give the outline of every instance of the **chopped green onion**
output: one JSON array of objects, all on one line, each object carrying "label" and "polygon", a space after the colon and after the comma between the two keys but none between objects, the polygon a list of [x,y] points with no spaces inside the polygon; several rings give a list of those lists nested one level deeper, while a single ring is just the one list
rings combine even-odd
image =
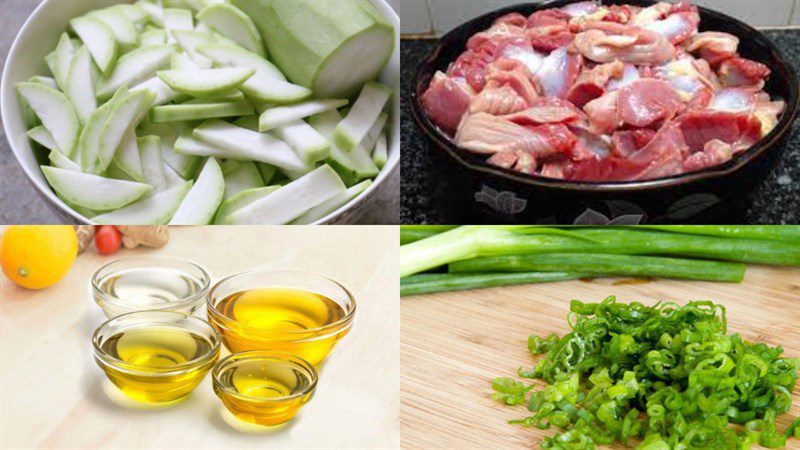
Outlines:
[{"label": "chopped green onion", "polygon": [[[797,381],[800,359],[782,357],[782,348],[744,341],[738,334],[728,335],[724,306],[705,301],[695,301],[682,306],[672,303],[660,303],[651,307],[639,303],[619,304],[614,296],[599,303],[585,303],[575,300],[570,304],[569,322],[573,331],[559,338],[553,334],[544,339],[532,335],[527,343],[532,356],[545,355],[532,370],[519,369],[519,377],[543,379],[550,385],[537,391],[512,378],[497,378],[493,384],[496,399],[510,405],[526,403],[531,415],[510,422],[542,429],[558,428],[554,436],[545,439],[541,447],[556,449],[589,449],[618,442],[629,445],[631,440],[639,441],[637,448],[651,450],[688,449],[739,449],[758,444],[771,448],[784,447],[788,436],[798,436],[798,419],[783,434],[777,431],[775,419],[790,410],[792,392]],[[745,424],[739,429],[728,424]]]}]

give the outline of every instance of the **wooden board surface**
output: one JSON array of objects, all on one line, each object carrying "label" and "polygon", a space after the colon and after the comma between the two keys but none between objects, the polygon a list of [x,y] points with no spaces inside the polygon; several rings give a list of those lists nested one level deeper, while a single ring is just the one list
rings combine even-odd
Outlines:
[{"label": "wooden board surface", "polygon": [[[15,286],[0,274],[0,449],[135,449],[362,448],[395,447],[399,445],[399,318],[398,227],[271,227],[214,227],[172,228],[171,241],[162,249],[123,250],[111,257],[103,257],[92,251],[79,255],[69,274],[52,288],[33,292]],[[320,273],[338,280],[353,292],[358,306],[352,330],[337,346],[321,370],[318,388],[313,398],[290,425],[269,434],[245,434],[229,426],[224,419],[222,404],[213,392],[209,374],[186,401],[159,411],[128,409],[112,401],[105,391],[108,381],[92,359],[91,335],[106,318],[90,296],[89,278],[102,265],[118,258],[134,256],[175,257],[192,260],[206,269],[215,282],[228,275],[261,267],[289,267]]]},{"label": "wooden board surface", "polygon": [[[644,284],[614,284],[616,280],[573,281],[404,297],[401,302],[401,441],[402,448],[535,448],[542,437],[553,435],[553,430],[545,431],[508,424],[507,420],[527,417],[525,406],[509,407],[492,400],[490,383],[495,376],[515,376],[518,366],[531,367],[535,361],[527,351],[526,342],[529,335],[563,334],[569,331],[566,321],[570,300],[599,301],[610,295],[626,301],[636,300],[650,305],[660,300],[684,303],[691,300],[712,300],[726,306],[730,333],[739,333],[748,340],[783,346],[787,356],[800,357],[800,269],[750,266],[742,284],[658,280]],[[780,417],[778,428],[782,431],[800,412],[800,387],[793,394],[794,403],[790,414]],[[799,448],[797,440],[789,444],[791,448]]]}]

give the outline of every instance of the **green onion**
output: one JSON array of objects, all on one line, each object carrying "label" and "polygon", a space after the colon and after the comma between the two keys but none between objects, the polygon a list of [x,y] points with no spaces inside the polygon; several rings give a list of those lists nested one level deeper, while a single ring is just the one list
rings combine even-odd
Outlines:
[{"label": "green onion", "polygon": [[[651,307],[639,303],[619,304],[614,296],[599,303],[571,302],[568,320],[573,331],[563,336],[529,337],[528,348],[532,356],[545,355],[532,370],[518,370],[519,377],[545,380],[549,386],[538,390],[513,378],[503,377],[493,382],[494,398],[509,405],[527,404],[529,416],[510,422],[542,429],[557,428],[555,435],[544,440],[541,447],[556,449],[589,449],[618,442],[628,446],[631,440],[639,441],[637,448],[651,450],[687,449],[745,449],[756,443],[771,448],[783,447],[788,437],[797,436],[798,419],[783,434],[776,429],[776,417],[791,410],[791,394],[797,382],[800,359],[782,357],[782,348],[744,341],[738,334],[728,335],[724,306],[705,301],[694,301],[683,306],[673,303],[660,303]],[[736,429],[728,424],[744,424]]]},{"label": "green onion", "polygon": [[650,276],[668,278],[739,282],[743,279],[745,268],[744,264],[728,262],[632,255],[574,253],[554,253],[552,254],[504,256],[472,259],[450,263],[450,273],[477,272],[481,273],[490,272],[578,272],[593,276]]},{"label": "green onion", "polygon": [[642,225],[635,227],[639,229],[646,228],[670,232],[679,233],[707,235],[734,238],[740,238],[759,239],[797,242],[800,238],[800,226],[794,225],[741,226],[707,225]]},{"label": "green onion", "polygon": [[634,229],[600,229],[592,228],[584,229],[576,228],[571,232],[587,237],[600,240],[607,246],[638,247],[644,251],[605,251],[604,253],[666,254],[752,263],[778,265],[800,266],[800,236],[792,242],[781,242],[756,239],[734,239],[719,237]]},{"label": "green onion", "polygon": [[490,273],[468,274],[419,274],[401,279],[401,296],[405,296],[436,292],[451,291],[501,286],[550,282],[583,278],[587,277],[587,274],[555,272],[532,272],[528,273]]},{"label": "green onion", "polygon": [[402,246],[400,264],[402,277],[425,271],[457,261],[481,257],[523,254],[562,253],[602,253],[687,256],[699,258],[780,265],[800,265],[800,239],[789,242],[782,242],[757,239],[734,239],[722,237],[684,234],[650,230],[584,228],[578,227],[565,230],[543,227],[519,227],[463,226]]},{"label": "green onion", "polygon": [[403,245],[433,236],[442,232],[455,228],[455,226],[425,225],[408,225],[401,227],[400,234],[401,245]]}]

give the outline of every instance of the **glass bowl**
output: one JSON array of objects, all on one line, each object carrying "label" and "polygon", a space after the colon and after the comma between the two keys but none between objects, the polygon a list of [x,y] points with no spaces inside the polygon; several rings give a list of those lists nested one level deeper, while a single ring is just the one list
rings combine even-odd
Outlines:
[{"label": "glass bowl", "polygon": [[92,339],[94,359],[112,383],[129,398],[142,402],[163,404],[181,401],[199,384],[218,359],[220,350],[220,337],[214,328],[206,321],[185,313],[174,311],[150,310],[123,314],[105,322],[97,328]]},{"label": "glass bowl", "polygon": [[234,417],[259,426],[276,426],[292,420],[299,411],[313,396],[319,378],[314,367],[302,358],[283,352],[248,351],[229,355],[214,366],[212,373],[214,391]]},{"label": "glass bowl", "polygon": [[309,272],[286,269],[260,269],[230,276],[217,283],[208,294],[207,309],[209,321],[221,334],[224,345],[233,353],[252,350],[282,351],[296,355],[316,366],[324,360],[339,341],[349,332],[355,316],[356,304],[354,297],[344,286],[329,278]]},{"label": "glass bowl", "polygon": [[95,272],[91,281],[94,300],[98,304],[109,319],[125,313],[144,310],[172,310],[193,314],[201,305],[208,291],[210,284],[210,278],[207,272],[196,264],[186,260],[166,258],[148,258],[128,258],[116,260],[103,266]]}]

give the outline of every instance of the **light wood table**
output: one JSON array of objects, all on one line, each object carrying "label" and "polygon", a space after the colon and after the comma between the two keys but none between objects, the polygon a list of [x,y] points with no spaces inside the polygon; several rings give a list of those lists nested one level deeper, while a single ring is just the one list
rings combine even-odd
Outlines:
[{"label": "light wood table", "polygon": [[[83,449],[135,449],[360,448],[396,448],[399,444],[399,316],[398,227],[215,227],[173,228],[170,242],[162,249],[123,250],[111,257],[102,257],[91,250],[79,256],[67,277],[49,289],[35,292],[16,287],[1,275],[0,336],[0,396],[0,448]],[[322,369],[316,395],[289,426],[269,434],[248,434],[235,430],[224,420],[208,374],[189,399],[168,409],[138,410],[125,408],[113,402],[104,390],[105,377],[92,359],[91,334],[106,319],[89,294],[89,278],[102,265],[114,259],[130,256],[166,256],[190,259],[205,268],[216,282],[224,276],[259,267],[281,267],[298,268],[327,275],[347,286],[357,298],[357,314],[353,328],[334,351]]]},{"label": "light wood table", "polygon": [[[596,302],[615,294],[618,299],[652,304],[659,300],[683,303],[693,300],[712,300],[726,306],[730,334],[739,332],[745,339],[784,347],[786,356],[800,357],[800,269],[749,266],[743,284],[659,280],[644,284],[614,284],[615,280],[573,281],[403,297],[401,304],[401,445],[405,448],[537,448],[543,437],[553,435],[555,430],[542,430],[507,424],[508,420],[527,417],[525,406],[509,407],[491,400],[491,382],[494,377],[506,376],[515,377],[518,367],[531,367],[541,358],[533,359],[527,351],[526,342],[529,335],[565,334],[570,331],[566,321],[570,300],[577,299],[587,302]],[[778,420],[778,427],[782,432],[800,412],[800,387],[794,390],[792,411]],[[788,447],[799,448],[795,439]]]}]

